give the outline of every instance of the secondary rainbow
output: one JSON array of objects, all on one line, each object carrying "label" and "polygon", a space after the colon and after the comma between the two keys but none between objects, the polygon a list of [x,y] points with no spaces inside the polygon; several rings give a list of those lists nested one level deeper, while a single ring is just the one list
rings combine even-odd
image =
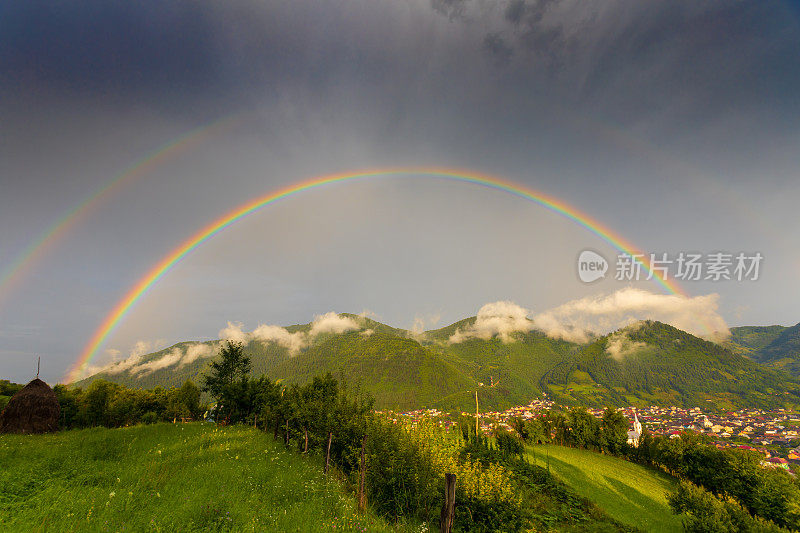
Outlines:
[{"label": "secondary rainbow", "polygon": [[141,158],[121,172],[115,175],[83,201],[68,211],[27,246],[4,270],[0,276],[0,302],[16,281],[21,279],[24,272],[28,271],[34,262],[44,256],[47,250],[67,234],[69,230],[90,212],[91,208],[107,198],[126,184],[141,176],[145,175],[166,161],[224,131],[241,118],[237,115],[227,116],[189,131],[173,139]]},{"label": "secondary rainbow", "polygon": [[[635,256],[641,253],[633,245],[586,214],[557,199],[525,186],[488,175],[464,170],[441,168],[391,168],[334,174],[313,178],[267,194],[249,201],[211,223],[196,233],[167,255],[127,292],[100,325],[86,346],[81,355],[65,378],[68,383],[74,381],[90,363],[107,338],[139,299],[176,264],[199,245],[246,216],[278,201],[312,189],[331,184],[361,180],[403,176],[430,177],[477,185],[505,192],[539,204],[579,224],[621,252]],[[669,293],[685,296],[684,292],[673,282],[669,282],[658,271],[651,271],[646,257],[639,260],[651,277]]]}]

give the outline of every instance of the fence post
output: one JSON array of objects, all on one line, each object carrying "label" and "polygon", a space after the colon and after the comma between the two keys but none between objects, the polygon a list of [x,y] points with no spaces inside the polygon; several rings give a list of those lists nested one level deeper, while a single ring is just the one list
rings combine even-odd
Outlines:
[{"label": "fence post", "polygon": [[332,438],[332,431],[329,431],[326,456],[326,461],[324,470],[324,474],[327,475],[329,467],[330,459],[330,454]]},{"label": "fence post", "polygon": [[303,453],[306,454],[308,451],[308,429],[305,429],[304,432],[305,441],[304,444],[304,449]]},{"label": "fence post", "polygon": [[445,473],[445,502],[442,509],[440,519],[440,529],[441,533],[451,533],[454,519],[455,491],[456,475],[451,473]]},{"label": "fence post", "polygon": [[366,433],[362,440],[361,454],[360,459],[360,475],[358,499],[358,506],[359,512],[364,512],[366,508],[365,481],[366,466],[365,461],[365,447],[367,436]]},{"label": "fence post", "polygon": [[289,422],[287,418],[286,422],[285,437],[285,443],[288,447],[289,443]]}]

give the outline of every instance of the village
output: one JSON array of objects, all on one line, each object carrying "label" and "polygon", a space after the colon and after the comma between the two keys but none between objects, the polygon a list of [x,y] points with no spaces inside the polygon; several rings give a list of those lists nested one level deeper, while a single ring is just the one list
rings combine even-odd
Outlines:
[{"label": "village", "polygon": [[[766,467],[782,468],[789,471],[800,470],[800,413],[791,412],[781,409],[770,411],[752,408],[717,414],[705,414],[699,407],[687,408],[673,406],[667,407],[652,406],[641,408],[629,407],[617,409],[629,420],[633,435],[636,418],[651,434],[675,438],[690,432],[707,435],[717,448],[735,448],[754,451],[763,455],[762,465]],[[529,420],[552,409],[566,411],[570,407],[559,405],[547,399],[537,399],[526,405],[513,407],[501,412],[482,412],[478,415],[482,430],[488,434],[498,427],[512,431],[511,421],[517,418]],[[433,409],[395,413],[388,413],[391,419],[398,421],[402,417],[414,423],[424,418],[436,420],[447,427],[453,423],[449,414]],[[602,417],[605,408],[586,408],[587,412],[598,418]],[[466,416],[474,416],[474,413],[462,412]]]}]

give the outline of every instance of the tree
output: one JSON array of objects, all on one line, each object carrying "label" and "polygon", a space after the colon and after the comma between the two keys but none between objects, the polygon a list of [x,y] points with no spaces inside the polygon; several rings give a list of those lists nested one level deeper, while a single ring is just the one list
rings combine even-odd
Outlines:
[{"label": "tree", "polygon": [[[217,413],[223,412],[229,417],[241,394],[247,393],[247,381],[251,366],[251,360],[245,353],[242,343],[227,341],[220,349],[220,360],[213,361],[210,366],[210,372],[203,377],[203,391],[210,393],[217,403]],[[225,413],[221,409],[227,409]]]},{"label": "tree", "polygon": [[608,452],[615,455],[621,455],[627,448],[627,439],[628,421],[622,414],[614,409],[608,408],[604,413],[601,421],[605,446]]}]

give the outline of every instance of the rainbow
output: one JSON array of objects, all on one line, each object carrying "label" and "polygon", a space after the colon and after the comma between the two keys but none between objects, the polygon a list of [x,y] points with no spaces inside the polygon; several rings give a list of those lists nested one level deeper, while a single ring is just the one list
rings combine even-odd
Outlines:
[{"label": "rainbow", "polygon": [[[508,193],[543,206],[577,223],[605,241],[620,252],[635,255],[640,253],[634,246],[589,216],[559,200],[527,187],[484,174],[456,169],[426,168],[394,168],[335,174],[317,177],[284,188],[254,199],[238,207],[214,221],[193,235],[167,255],[130,289],[102,322],[65,378],[68,383],[75,381],[89,364],[107,338],[139,299],[174,266],[189,253],[215,235],[247,216],[278,201],[312,189],[331,184],[376,178],[406,175],[424,176],[477,185]],[[687,296],[674,282],[670,282],[657,272],[651,270],[644,256],[640,262],[653,279],[670,294]]]},{"label": "rainbow", "polygon": [[224,131],[239,119],[239,115],[229,116],[223,118],[193,129],[173,139],[149,153],[113,177],[82,202],[69,210],[28,245],[0,274],[0,303],[14,285],[23,277],[23,273],[29,271],[32,264],[45,256],[46,252],[90,212],[91,208],[110,196],[117,190],[138,177],[147,174],[160,164],[219,133]]}]

